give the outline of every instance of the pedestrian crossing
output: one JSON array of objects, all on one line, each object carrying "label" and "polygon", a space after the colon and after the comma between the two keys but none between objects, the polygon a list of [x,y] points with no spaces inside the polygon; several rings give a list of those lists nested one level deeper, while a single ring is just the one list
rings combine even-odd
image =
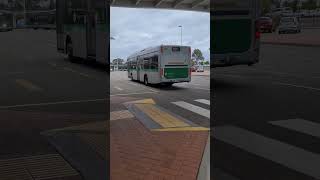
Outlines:
[{"label": "pedestrian crossing", "polygon": [[197,99],[193,101],[198,102],[203,104],[208,105],[209,105],[208,109],[198,106],[188,102],[182,101],[178,101],[172,102],[170,103],[174,104],[179,107],[192,112],[202,116],[210,119],[210,101],[205,99]]},{"label": "pedestrian crossing", "polygon": [[[282,140],[278,140],[279,136],[269,137],[263,133],[257,133],[245,128],[229,125],[224,126],[218,126],[212,129],[213,137],[218,140],[241,149],[249,153],[277,164],[279,164],[285,167],[305,175],[316,179],[320,179],[320,173],[319,169],[320,165],[320,154],[309,149],[307,150],[302,147],[298,147]],[[266,124],[272,124],[271,128],[278,128],[283,129],[284,135],[281,136],[287,136],[288,131],[293,131],[291,132],[302,134],[307,137],[312,135],[310,138],[320,138],[320,124],[318,123],[302,119],[289,119],[287,120],[271,121]]]}]

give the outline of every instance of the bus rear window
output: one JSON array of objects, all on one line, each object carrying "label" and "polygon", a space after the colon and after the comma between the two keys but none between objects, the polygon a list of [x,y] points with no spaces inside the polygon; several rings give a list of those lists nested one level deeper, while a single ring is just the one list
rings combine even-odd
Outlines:
[{"label": "bus rear window", "polygon": [[172,51],[175,52],[180,52],[180,47],[172,47]]}]

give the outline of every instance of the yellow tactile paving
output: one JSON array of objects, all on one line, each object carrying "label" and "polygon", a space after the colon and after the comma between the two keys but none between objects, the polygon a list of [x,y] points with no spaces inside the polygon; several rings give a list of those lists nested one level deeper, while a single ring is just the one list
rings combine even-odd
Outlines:
[{"label": "yellow tactile paving", "polygon": [[139,100],[130,102],[130,103],[139,104],[156,104],[154,100],[152,99],[141,99],[143,100]]},{"label": "yellow tactile paving", "polygon": [[139,109],[145,113],[157,123],[161,125],[164,128],[185,127],[190,127],[190,125],[165,112],[156,107],[155,105],[151,104],[135,104]]},{"label": "yellow tactile paving", "polygon": [[151,130],[153,131],[209,131],[209,128],[199,127],[179,127],[175,128],[170,128],[156,129]]}]

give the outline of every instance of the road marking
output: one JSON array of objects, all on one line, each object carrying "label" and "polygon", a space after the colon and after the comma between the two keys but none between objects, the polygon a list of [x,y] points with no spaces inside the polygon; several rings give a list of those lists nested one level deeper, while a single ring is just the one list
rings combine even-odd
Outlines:
[{"label": "road marking", "polygon": [[136,104],[136,108],[137,107],[143,112],[149,116],[152,120],[159,124],[164,128],[168,128],[183,127],[190,127],[190,125],[175,117],[168,113],[161,110],[154,105],[152,104]]},{"label": "road marking", "polygon": [[0,109],[5,109],[14,108],[25,107],[42,106],[56,105],[63,104],[81,103],[92,102],[107,101],[108,99],[106,98],[104,98],[102,99],[83,100],[67,101],[52,102],[42,103],[26,104],[17,105],[5,106],[0,106]]},{"label": "road marking", "polygon": [[87,78],[91,77],[89,74],[79,72],[78,74],[85,77],[89,77]]},{"label": "road marking", "polygon": [[30,91],[42,91],[43,89],[37,86],[31,82],[27,80],[23,79],[16,79],[15,81],[16,83],[24,88],[28,89]]},{"label": "road marking", "polygon": [[70,68],[66,67],[62,68],[67,71],[75,73],[85,77],[92,77],[90,75],[85,73],[79,72],[76,71]]},{"label": "road marking", "polygon": [[114,87],[114,88],[119,90],[122,91],[123,89],[117,86]]},{"label": "road marking", "polygon": [[310,90],[320,91],[320,88],[316,88],[308,86],[297,85],[293,84],[285,83],[278,82],[274,82],[274,84],[282,85],[294,87],[307,89]]},{"label": "road marking", "polygon": [[205,117],[210,118],[210,110],[205,109],[201,107],[197,106],[194,105],[183,101],[178,101],[176,102],[171,102],[174,104],[178,106],[193,112]]},{"label": "road marking", "polygon": [[133,114],[129,111],[127,110],[121,110],[119,111],[114,111],[110,112],[110,119],[111,121],[116,120],[131,118],[134,118]]},{"label": "road marking", "polygon": [[76,71],[70,68],[66,67],[62,68],[67,71],[69,71],[75,73],[76,73]]},{"label": "road marking", "polygon": [[209,131],[209,128],[201,127],[175,127],[177,128],[172,127],[174,128],[170,128],[154,129],[150,130],[153,131],[161,131],[159,132],[166,131]]},{"label": "road marking", "polygon": [[50,66],[57,67],[57,64],[55,63],[48,63]]},{"label": "road marking", "polygon": [[210,105],[210,101],[205,99],[199,99],[195,100],[195,101],[208,105]]},{"label": "road marking", "polygon": [[270,123],[277,126],[283,127],[288,129],[293,130],[310,135],[315,137],[320,138],[320,124],[315,122],[309,121],[302,119],[290,119],[288,120],[272,121],[268,123]]},{"label": "road marking", "polygon": [[110,97],[115,96],[124,96],[133,95],[148,94],[153,94],[158,92],[140,92],[138,93],[131,93],[117,94],[111,94]]},{"label": "road marking", "polygon": [[213,128],[213,136],[217,139],[242,149],[246,151],[267,159],[282,165],[299,172],[318,179],[320,178],[320,173],[319,169],[320,165],[320,155],[312,152],[309,152],[301,148],[290,145],[277,140],[262,136],[253,132],[248,131],[244,129],[233,126],[222,126],[220,127]]}]

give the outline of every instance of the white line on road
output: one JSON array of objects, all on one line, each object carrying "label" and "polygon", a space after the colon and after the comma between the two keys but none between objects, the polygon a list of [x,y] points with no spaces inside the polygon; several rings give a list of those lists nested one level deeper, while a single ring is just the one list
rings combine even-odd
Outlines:
[{"label": "white line on road", "polygon": [[118,90],[122,91],[123,89],[117,86],[113,87]]},{"label": "white line on road", "polygon": [[76,73],[76,71],[70,68],[66,67],[62,68],[67,71],[69,71],[75,73]]},{"label": "white line on road", "polygon": [[210,105],[210,101],[205,99],[199,99],[195,100],[195,101],[208,105]]},{"label": "white line on road", "polygon": [[43,89],[37,86],[33,83],[27,80],[23,79],[16,79],[15,82],[20,86],[30,91],[42,91]]},{"label": "white line on road", "polygon": [[132,93],[118,94],[112,94],[109,96],[121,96],[134,95],[147,94],[153,94],[158,92],[140,92],[138,93]]},{"label": "white line on road", "polygon": [[198,114],[205,117],[210,118],[210,110],[205,109],[201,107],[197,106],[194,105],[183,101],[179,101],[175,102],[171,102],[174,104],[180,107],[188,110]]},{"label": "white line on road", "polygon": [[248,131],[244,129],[233,126],[223,126],[219,127],[213,128],[213,136],[217,139],[242,149],[246,151],[267,159],[282,165],[299,172],[318,179],[320,178],[320,173],[319,169],[320,165],[320,155],[312,152],[307,151],[301,148],[290,145],[277,140],[262,136],[253,132]]},{"label": "white line on road", "polygon": [[320,138],[320,124],[315,122],[309,121],[302,119],[290,119],[288,120],[271,121],[268,123],[270,123],[277,126],[283,127],[288,129],[293,130],[310,135],[315,137]]},{"label": "white line on road", "polygon": [[293,84],[285,83],[278,82],[274,82],[274,84],[283,85],[293,87],[301,88],[311,90],[320,91],[320,88],[316,88],[308,86],[297,85]]},{"label": "white line on road", "polygon": [[57,64],[55,63],[49,63],[51,62],[48,63],[50,66],[57,67]]},{"label": "white line on road", "polygon": [[50,102],[44,103],[25,104],[18,105],[4,106],[0,106],[0,109],[6,109],[13,108],[24,107],[41,106],[56,105],[63,104],[67,104],[78,103],[93,102],[106,101],[109,99],[105,98],[100,99],[84,100],[67,101]]}]

